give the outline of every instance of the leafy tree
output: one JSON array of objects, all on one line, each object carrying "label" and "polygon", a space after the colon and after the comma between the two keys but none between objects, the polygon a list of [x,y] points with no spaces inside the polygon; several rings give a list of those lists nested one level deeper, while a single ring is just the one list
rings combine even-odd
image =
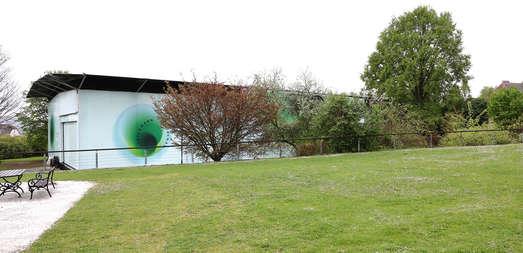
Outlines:
[{"label": "leafy tree", "polygon": [[297,139],[312,135],[312,130],[311,122],[317,109],[323,101],[323,95],[327,92],[322,86],[320,82],[314,78],[311,72],[307,70],[299,74],[297,80],[293,83],[288,85],[282,72],[280,69],[275,69],[271,72],[262,72],[254,75],[253,85],[261,87],[269,91],[269,97],[272,102],[279,105],[278,115],[271,124],[267,126],[266,133],[270,138],[280,140],[292,146],[296,149]]},{"label": "leafy tree", "polygon": [[[345,95],[330,95],[320,107],[316,115],[313,120],[313,124],[316,135],[321,136],[326,136],[333,137],[328,140],[331,151],[338,152],[353,151],[357,149],[357,141],[358,137],[366,135],[374,135],[379,133],[379,127],[381,120],[377,111],[367,107],[363,100],[348,97]],[[365,137],[361,143],[360,147],[366,150],[372,149],[376,142],[375,138],[371,137]]]},{"label": "leafy tree", "polygon": [[495,91],[495,88],[487,86],[484,86],[480,92],[480,94],[479,98],[480,98],[486,102],[488,103],[492,95]]},{"label": "leafy tree", "polygon": [[226,86],[215,80],[203,84],[198,82],[188,83],[178,88],[169,87],[166,91],[166,95],[159,100],[155,102],[155,110],[163,127],[170,130],[174,135],[184,139],[184,143],[194,147],[195,151],[216,161],[220,161],[223,157],[235,149],[236,145],[247,138],[256,139],[261,137],[264,129],[276,116],[278,107],[269,101],[266,90],[257,87],[247,88],[243,86]]},{"label": "leafy tree", "polygon": [[518,128],[523,127],[523,93],[519,91],[515,88],[511,87],[512,88],[505,88],[496,90],[492,95],[489,101],[488,106],[488,112],[489,116],[493,119],[496,124],[504,128]]},{"label": "leafy tree", "polygon": [[0,124],[7,123],[13,120],[16,112],[20,106],[20,102],[19,92],[15,84],[11,80],[9,76],[9,70],[6,64],[9,58],[4,54],[3,54],[0,47]]},{"label": "leafy tree", "polygon": [[408,106],[410,111],[425,122],[425,131],[443,131],[443,115],[450,111],[456,111],[464,105],[464,99],[469,95],[468,80],[472,78],[467,75],[471,65],[470,56],[463,53],[462,40],[462,32],[458,30],[449,13],[438,13],[428,7],[419,7],[414,10],[392,20],[389,26],[381,33],[375,51],[370,56],[361,78],[365,83],[366,89],[371,90],[379,96],[384,96],[394,103]]},{"label": "leafy tree", "polygon": [[467,106],[465,114],[466,118],[469,122],[467,127],[478,126],[488,122],[487,102],[484,99],[480,98],[472,98],[467,101]]},{"label": "leafy tree", "polygon": [[16,115],[18,123],[20,123],[25,136],[26,136],[28,145],[30,146],[32,150],[47,150],[48,126],[48,116],[47,105],[48,103],[47,98],[27,98],[25,106],[23,106],[20,112]]},{"label": "leafy tree", "polygon": [[[47,108],[48,102],[47,98],[26,98],[25,102],[25,106],[22,107],[20,112],[16,114],[17,121],[20,123],[28,144],[32,150],[47,150],[48,146],[48,112]],[[45,71],[45,74],[67,74],[70,72],[66,70],[52,70],[48,71]],[[24,92],[24,98],[28,92]]]}]

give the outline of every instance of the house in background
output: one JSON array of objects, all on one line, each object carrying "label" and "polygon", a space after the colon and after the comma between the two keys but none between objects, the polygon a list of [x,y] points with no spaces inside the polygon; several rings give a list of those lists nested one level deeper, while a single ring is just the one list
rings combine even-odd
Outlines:
[{"label": "house in background", "polygon": [[16,136],[20,136],[20,132],[16,126],[9,124],[0,124],[0,135],[8,135],[12,137]]},{"label": "house in background", "polygon": [[[176,88],[185,82],[150,79],[82,74],[48,74],[35,81],[28,92],[27,97],[45,97],[49,100],[48,109],[49,120],[48,133],[48,148],[50,156],[58,156],[63,163],[70,168],[76,169],[102,168],[203,162],[196,155],[172,144],[179,142],[177,137],[162,128],[154,110],[153,102],[163,96],[165,89],[167,85]],[[279,153],[267,151],[269,152],[256,157],[275,157]],[[151,147],[146,149],[133,147]],[[246,155],[242,158],[251,158]]]},{"label": "house in background", "polygon": [[498,89],[514,87],[515,88],[522,92],[523,92],[523,82],[519,83],[513,83],[509,81],[505,80],[501,82],[501,84],[496,87]]}]

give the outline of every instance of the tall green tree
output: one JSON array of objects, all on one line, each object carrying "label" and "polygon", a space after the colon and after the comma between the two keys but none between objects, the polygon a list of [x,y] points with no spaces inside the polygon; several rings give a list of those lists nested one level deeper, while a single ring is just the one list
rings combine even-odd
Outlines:
[{"label": "tall green tree", "polygon": [[488,106],[488,111],[489,117],[491,117],[498,126],[505,128],[523,128],[523,93],[515,88],[511,87],[497,90],[493,93],[489,101]]},{"label": "tall green tree", "polygon": [[463,53],[462,38],[462,32],[458,30],[449,13],[439,13],[428,7],[422,6],[397,18],[393,19],[390,24],[380,35],[375,51],[370,56],[361,78],[365,83],[366,89],[380,96],[384,96],[394,103],[408,106],[410,112],[414,112],[421,119],[425,122],[426,131],[443,131],[443,115],[450,111],[456,111],[463,108],[465,99],[469,93],[468,81],[472,78],[467,74],[471,65],[469,55]]},{"label": "tall green tree", "polygon": [[22,108],[20,112],[16,114],[17,120],[20,124],[29,145],[33,150],[47,150],[48,142],[48,116],[47,105],[48,103],[47,98],[27,98],[26,103]]}]

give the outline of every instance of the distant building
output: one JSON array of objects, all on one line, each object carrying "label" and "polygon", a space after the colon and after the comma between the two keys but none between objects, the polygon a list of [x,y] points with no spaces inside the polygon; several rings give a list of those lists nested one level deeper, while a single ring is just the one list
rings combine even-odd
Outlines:
[{"label": "distant building", "polygon": [[19,136],[20,134],[18,128],[10,124],[0,124],[0,135],[6,135],[15,136]]},{"label": "distant building", "polygon": [[509,81],[505,80],[501,82],[501,84],[496,87],[498,89],[514,87],[515,88],[522,92],[523,92],[523,82],[519,83],[513,83]]}]

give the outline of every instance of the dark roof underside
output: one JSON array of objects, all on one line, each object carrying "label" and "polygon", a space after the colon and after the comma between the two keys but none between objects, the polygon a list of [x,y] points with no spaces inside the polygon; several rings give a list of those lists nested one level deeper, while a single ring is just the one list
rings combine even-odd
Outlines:
[{"label": "dark roof underside", "polygon": [[164,93],[167,84],[177,89],[179,85],[185,82],[178,81],[151,79],[125,77],[109,76],[82,74],[47,74],[33,83],[27,95],[28,98],[35,97],[45,97],[50,100],[59,93],[70,90],[81,89],[115,91],[137,92],[152,93]]}]

